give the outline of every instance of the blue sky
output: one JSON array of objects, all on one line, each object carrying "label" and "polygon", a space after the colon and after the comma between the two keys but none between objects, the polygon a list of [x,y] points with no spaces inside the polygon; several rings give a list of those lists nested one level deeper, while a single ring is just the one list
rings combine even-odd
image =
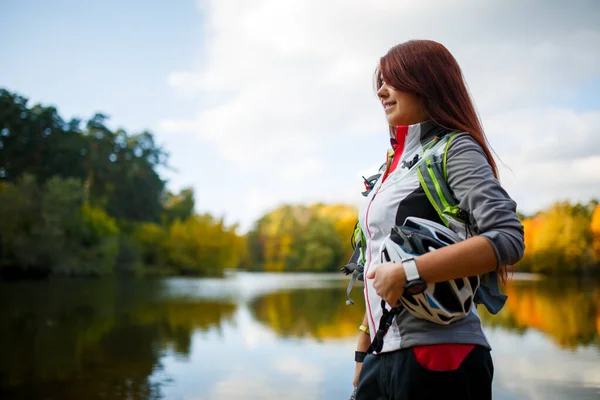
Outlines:
[{"label": "blue sky", "polygon": [[114,123],[133,129],[152,128],[156,126],[162,113],[185,115],[186,102],[181,102],[169,88],[166,77],[174,67],[187,65],[198,55],[202,45],[202,16],[191,1],[174,3],[165,8],[165,1],[132,1],[128,2],[110,1],[95,2],[65,1],[50,2],[26,0],[3,2],[0,16],[0,27],[3,37],[11,39],[2,41],[4,60],[1,68],[3,84],[33,99],[57,104],[60,111],[67,115],[87,116],[97,110],[105,111],[113,117]]},{"label": "blue sky", "polygon": [[361,0],[334,1],[238,0],[190,1],[7,1],[0,2],[0,33],[4,39],[1,47],[0,86],[20,93],[35,103],[54,104],[64,118],[88,118],[98,110],[110,116],[109,125],[133,132],[148,128],[171,155],[172,172],[163,172],[172,191],[189,185],[195,188],[198,212],[210,212],[247,227],[264,212],[282,203],[337,202],[360,204],[361,177],[381,163],[387,144],[385,118],[371,88],[372,73],[380,56],[396,43],[415,38],[428,38],[442,42],[452,51],[462,67],[492,145],[507,167],[500,170],[503,183],[524,212],[534,212],[557,200],[587,201],[600,194],[600,11],[595,1],[576,1],[565,7],[562,2],[537,0],[504,2],[457,0],[453,2]]}]

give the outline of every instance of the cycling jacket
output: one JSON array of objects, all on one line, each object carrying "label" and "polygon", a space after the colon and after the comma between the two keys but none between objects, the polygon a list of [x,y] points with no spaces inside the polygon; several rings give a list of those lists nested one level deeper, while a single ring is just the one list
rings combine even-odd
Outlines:
[{"label": "cycling jacket", "polygon": [[[454,138],[449,147],[447,155],[447,172],[448,184],[460,207],[470,215],[470,222],[476,232],[488,240],[496,253],[499,267],[515,263],[522,257],[524,249],[523,228],[516,214],[516,204],[509,196],[494,176],[483,150],[467,133]],[[359,213],[359,222],[364,234],[366,243],[364,248],[365,276],[380,264],[380,247],[394,225],[402,225],[406,217],[415,216],[442,223],[437,212],[428,199],[419,181],[416,170],[409,170],[415,154],[422,154],[424,146],[432,141],[439,130],[436,125],[428,121],[399,129],[396,137],[392,138],[392,146],[397,147],[393,162],[387,163],[382,175],[364,201]],[[461,343],[476,344],[491,348],[482,330],[480,320],[475,304],[467,317],[448,326],[442,326],[416,317],[404,310],[397,316],[384,338],[383,352],[421,345],[448,343]],[[377,330],[382,313],[381,300],[373,288],[373,280],[366,279],[364,289],[371,339]]]}]

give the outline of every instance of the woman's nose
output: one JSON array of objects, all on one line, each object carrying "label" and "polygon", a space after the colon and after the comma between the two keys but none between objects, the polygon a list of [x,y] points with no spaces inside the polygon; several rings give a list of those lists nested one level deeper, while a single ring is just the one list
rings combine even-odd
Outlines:
[{"label": "woman's nose", "polygon": [[388,91],[385,83],[384,82],[380,88],[379,88],[377,92],[377,96],[381,99],[388,96]]}]

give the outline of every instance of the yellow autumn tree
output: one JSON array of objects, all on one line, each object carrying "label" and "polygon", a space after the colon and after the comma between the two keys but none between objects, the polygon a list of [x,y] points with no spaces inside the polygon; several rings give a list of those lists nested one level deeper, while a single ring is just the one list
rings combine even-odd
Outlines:
[{"label": "yellow autumn tree", "polygon": [[313,206],[318,214],[318,215],[331,220],[339,237],[342,241],[344,251],[342,259],[347,260],[351,257],[353,250],[350,244],[350,239],[354,231],[356,225],[358,214],[358,210],[354,207],[342,204],[324,205],[320,204]]},{"label": "yellow autumn tree", "polygon": [[222,219],[216,219],[208,214],[190,216],[184,221],[176,220],[169,228],[169,235],[166,239],[165,246],[168,258],[166,262],[180,273],[198,275],[220,275],[225,268],[232,268],[238,265],[242,240],[236,233],[236,226],[226,227]]},{"label": "yellow autumn tree", "polygon": [[248,258],[242,263],[242,269],[277,272],[286,271],[335,271],[345,264],[352,251],[349,241],[356,220],[357,212],[353,207],[341,204],[327,205],[319,203],[311,205],[283,205],[267,213],[256,222],[254,227],[246,236]]},{"label": "yellow autumn tree", "polygon": [[259,221],[258,228],[262,250],[262,257],[265,271],[276,272],[280,272],[285,270],[286,260],[290,255],[293,238],[291,237],[296,218],[294,218],[291,208],[286,206],[275,210],[265,216]]},{"label": "yellow autumn tree", "polygon": [[593,247],[596,261],[600,261],[600,205],[597,205],[594,210],[590,226],[590,230],[593,236],[592,243],[593,241]]},{"label": "yellow autumn tree", "polygon": [[574,206],[567,202],[557,202],[550,207],[533,218],[524,220],[526,252],[522,260],[519,264],[519,270],[547,273],[558,273],[582,271],[588,268],[595,263],[595,257],[592,250],[592,243],[589,225],[589,216],[583,207],[579,205]]}]

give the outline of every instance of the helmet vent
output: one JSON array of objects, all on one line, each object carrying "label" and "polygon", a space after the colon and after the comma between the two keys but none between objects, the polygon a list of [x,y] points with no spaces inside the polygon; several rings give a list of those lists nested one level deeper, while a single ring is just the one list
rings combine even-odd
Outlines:
[{"label": "helmet vent", "polygon": [[439,239],[440,240],[448,244],[456,243],[455,242],[455,240],[454,240],[445,234],[439,231],[435,233],[437,234],[436,235]]},{"label": "helmet vent", "polygon": [[[418,318],[424,319],[440,325],[447,325],[466,317],[475,303],[474,297],[479,285],[479,276],[463,278],[428,285],[426,291],[415,295],[403,294],[400,300],[406,311]],[[380,254],[381,262],[399,262],[408,257],[422,255],[461,241],[460,236],[444,225],[425,219],[414,217],[408,217],[402,226],[394,226],[382,245]]]},{"label": "helmet vent", "polygon": [[434,292],[434,296],[441,305],[442,303],[444,308],[451,312],[462,312],[462,304],[457,297],[449,282],[441,282],[435,284]]},{"label": "helmet vent", "polygon": [[466,301],[465,300],[465,305],[464,309],[465,311],[469,311],[470,310],[472,305],[472,301],[471,297],[468,297]]}]

